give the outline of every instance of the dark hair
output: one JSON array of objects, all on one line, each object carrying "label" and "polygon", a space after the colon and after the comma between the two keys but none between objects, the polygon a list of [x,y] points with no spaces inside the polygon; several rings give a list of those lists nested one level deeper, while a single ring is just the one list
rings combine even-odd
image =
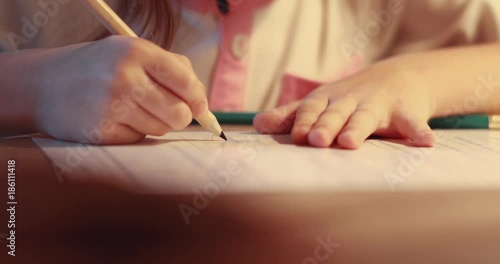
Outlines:
[{"label": "dark hair", "polygon": [[[178,14],[173,7],[180,7],[179,0],[121,0],[119,8],[117,12],[124,21],[133,28],[135,32],[143,38],[147,39],[166,49],[168,49],[172,43],[177,23]],[[95,39],[103,39],[111,34],[106,30],[98,34]]]}]

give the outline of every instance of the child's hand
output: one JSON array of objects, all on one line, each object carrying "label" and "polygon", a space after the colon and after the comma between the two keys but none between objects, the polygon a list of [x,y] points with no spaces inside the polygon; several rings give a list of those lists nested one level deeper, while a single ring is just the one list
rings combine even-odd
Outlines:
[{"label": "child's hand", "polygon": [[145,40],[120,37],[111,37],[100,41],[44,51],[40,52],[38,67],[34,67],[37,80],[41,86],[35,118],[39,131],[46,133],[58,139],[97,144],[117,144],[138,142],[146,135],[162,135],[171,130],[182,129],[189,125],[193,118],[205,115],[208,111],[208,104],[203,86],[197,78],[188,60],[184,57],[168,52]]},{"label": "child's hand", "polygon": [[436,138],[427,123],[434,107],[432,98],[426,85],[420,81],[417,74],[403,70],[406,62],[401,58],[395,58],[375,65],[351,77],[338,82],[321,87],[309,94],[304,100],[258,115],[254,121],[254,125],[260,133],[286,133],[291,132],[294,142],[298,144],[309,144],[316,147],[330,147],[335,140],[342,148],[353,149],[359,148],[370,135],[375,135],[393,138],[406,138],[412,140],[416,146],[427,147],[433,146]]}]

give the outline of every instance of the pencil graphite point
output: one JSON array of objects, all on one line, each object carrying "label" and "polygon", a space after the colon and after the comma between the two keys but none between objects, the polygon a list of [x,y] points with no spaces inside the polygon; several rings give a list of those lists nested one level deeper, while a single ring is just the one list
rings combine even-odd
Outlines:
[{"label": "pencil graphite point", "polygon": [[228,141],[226,136],[225,136],[224,132],[221,132],[220,137],[226,141]]}]

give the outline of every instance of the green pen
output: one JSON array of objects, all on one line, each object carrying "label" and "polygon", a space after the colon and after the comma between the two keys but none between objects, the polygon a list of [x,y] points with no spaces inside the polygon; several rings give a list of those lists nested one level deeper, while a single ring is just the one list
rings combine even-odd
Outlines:
[{"label": "green pen", "polygon": [[453,116],[438,118],[431,119],[429,122],[430,127],[433,129],[500,129],[500,115],[467,115],[465,116]]},{"label": "green pen", "polygon": [[251,125],[253,124],[253,120],[258,113],[256,112],[213,112],[220,124],[241,125]]}]

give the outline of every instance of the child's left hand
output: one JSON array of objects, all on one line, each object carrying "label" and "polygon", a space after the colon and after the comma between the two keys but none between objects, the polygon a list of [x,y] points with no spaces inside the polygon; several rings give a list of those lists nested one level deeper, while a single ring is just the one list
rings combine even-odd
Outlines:
[{"label": "child's left hand", "polygon": [[317,147],[329,147],[336,141],[340,147],[348,149],[357,149],[371,135],[393,138],[403,138],[410,139],[417,147],[432,147],[435,142],[435,137],[427,123],[432,114],[435,102],[428,85],[419,78],[417,71],[409,71],[405,69],[405,57],[400,57],[381,62],[372,66],[357,74],[343,80],[323,86],[309,94],[304,100],[260,114],[254,119],[254,126],[261,133],[291,133],[295,144],[307,144]]}]

